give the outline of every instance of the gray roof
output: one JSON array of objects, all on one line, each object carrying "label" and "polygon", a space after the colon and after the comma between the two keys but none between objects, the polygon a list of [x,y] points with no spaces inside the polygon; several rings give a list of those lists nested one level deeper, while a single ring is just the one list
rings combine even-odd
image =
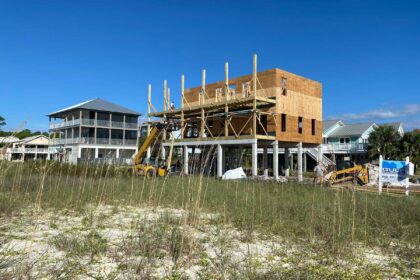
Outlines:
[{"label": "gray roof", "polygon": [[360,136],[367,130],[372,126],[376,124],[374,123],[359,123],[355,124],[347,124],[336,129],[329,135],[329,137],[333,137],[352,136]]},{"label": "gray roof", "polygon": [[67,112],[76,109],[84,109],[98,111],[103,111],[107,112],[127,114],[139,116],[141,114],[140,113],[116,104],[110,102],[99,98],[94,99],[90,100],[68,107],[60,110],[49,114],[47,115],[50,116],[58,115],[61,113]]},{"label": "gray roof", "polygon": [[394,122],[390,123],[384,123],[380,125],[386,126],[390,126],[394,128],[394,129],[398,131],[399,129],[402,124],[403,123],[397,122]]},{"label": "gray roof", "polygon": [[343,121],[337,120],[324,120],[323,119],[322,124],[323,133],[325,133],[337,123]]}]

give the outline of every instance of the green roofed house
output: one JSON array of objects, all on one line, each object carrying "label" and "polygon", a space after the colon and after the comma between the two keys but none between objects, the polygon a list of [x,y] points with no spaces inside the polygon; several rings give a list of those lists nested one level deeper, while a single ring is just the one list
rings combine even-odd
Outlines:
[{"label": "green roofed house", "polygon": [[59,110],[48,115],[50,123],[49,128],[51,142],[49,148],[49,158],[74,163],[82,161],[91,161],[95,162],[110,161],[126,161],[130,159],[137,150],[137,138],[139,113],[130,109],[121,106],[99,98],[96,98]]},{"label": "green roofed house", "polygon": [[363,162],[367,161],[367,155],[368,139],[370,134],[377,126],[374,122],[364,123],[346,124],[342,121],[338,120],[330,120],[326,121],[323,121],[323,139],[322,150],[323,154],[339,160],[344,158],[345,156],[358,162]]}]

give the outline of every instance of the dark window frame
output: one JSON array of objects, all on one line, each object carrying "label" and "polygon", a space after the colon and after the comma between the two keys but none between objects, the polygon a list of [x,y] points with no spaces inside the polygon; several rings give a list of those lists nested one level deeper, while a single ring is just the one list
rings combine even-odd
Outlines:
[{"label": "dark window frame", "polygon": [[281,114],[281,132],[286,132],[287,130],[287,115],[285,114]]},{"label": "dark window frame", "polygon": [[299,116],[298,119],[298,133],[301,134],[303,133],[303,117]]},{"label": "dark window frame", "polygon": [[316,135],[316,121],[317,120],[313,119],[311,121],[311,127],[312,135]]}]

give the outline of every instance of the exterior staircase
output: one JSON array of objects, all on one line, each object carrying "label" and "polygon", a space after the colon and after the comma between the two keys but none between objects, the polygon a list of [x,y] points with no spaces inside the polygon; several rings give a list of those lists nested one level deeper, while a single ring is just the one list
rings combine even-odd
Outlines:
[{"label": "exterior staircase", "polygon": [[307,154],[316,161],[321,160],[322,163],[326,166],[335,165],[333,161],[323,154],[320,157],[319,153],[321,152],[320,149],[314,148],[307,148],[306,151]]}]

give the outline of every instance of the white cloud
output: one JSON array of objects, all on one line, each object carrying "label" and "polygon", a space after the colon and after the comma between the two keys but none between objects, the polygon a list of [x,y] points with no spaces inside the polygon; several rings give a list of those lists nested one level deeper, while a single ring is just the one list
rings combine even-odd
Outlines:
[{"label": "white cloud", "polygon": [[417,115],[420,115],[420,104],[409,104],[402,107],[403,108],[398,108],[393,110],[387,109],[378,109],[360,113],[347,113],[340,115],[336,116],[332,116],[331,119],[354,120],[380,120],[396,118],[400,118]]}]

